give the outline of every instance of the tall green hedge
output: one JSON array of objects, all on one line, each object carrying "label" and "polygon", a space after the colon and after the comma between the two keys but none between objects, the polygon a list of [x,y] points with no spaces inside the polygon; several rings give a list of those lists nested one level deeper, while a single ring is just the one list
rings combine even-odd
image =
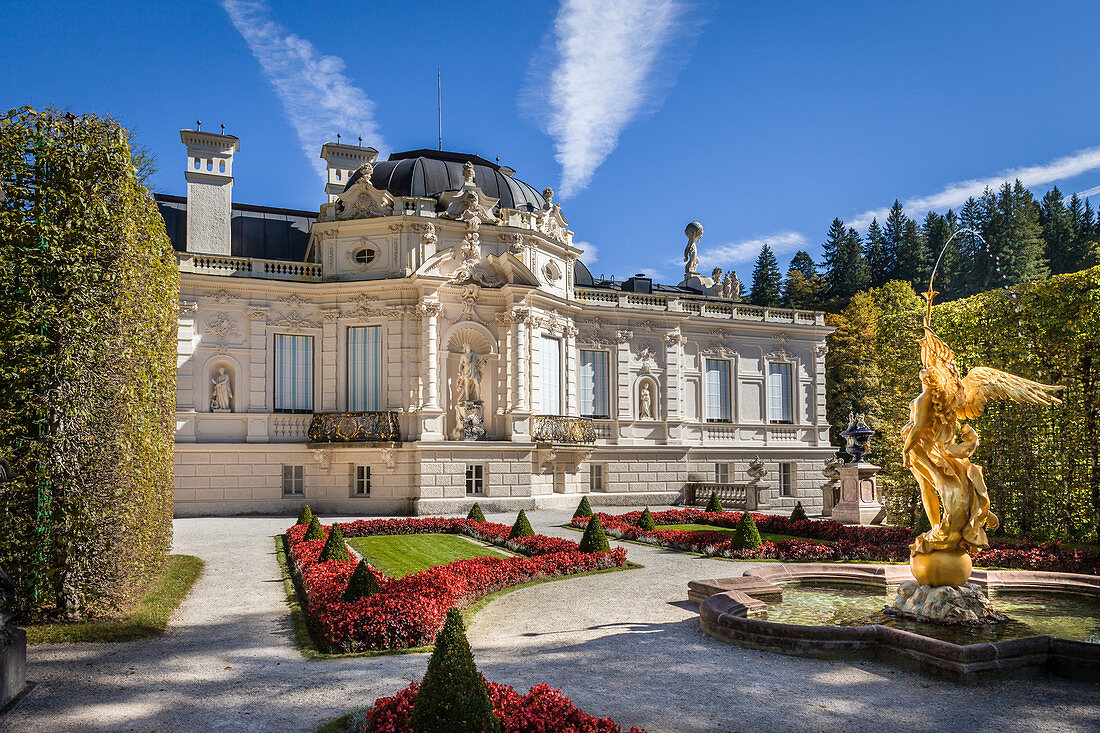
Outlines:
[{"label": "tall green hedge", "polygon": [[[1064,385],[1063,405],[1044,408],[999,400],[990,401],[982,417],[971,422],[982,440],[972,460],[983,468],[994,511],[1001,517],[1003,532],[1041,539],[1096,540],[1100,528],[1100,267],[1036,281],[933,306],[933,327],[953,351],[963,375],[973,366],[988,366],[1047,383]],[[871,460],[884,468],[879,475],[891,522],[912,526],[922,512],[915,482],[900,462],[900,431],[909,418],[909,403],[922,390],[918,379],[921,302],[907,283],[893,283],[854,297],[848,308],[831,322],[839,327],[830,337],[830,350],[826,356],[829,418],[835,429],[843,423],[848,410],[866,411],[876,434]]]},{"label": "tall green hedge", "polygon": [[0,115],[0,243],[0,453],[9,459],[17,476],[0,506],[0,562],[18,584],[17,605],[29,615],[83,616],[122,609],[164,562],[171,543],[173,452],[178,284],[177,264],[156,205],[142,182],[126,130],[113,121],[89,115],[78,118],[24,107]]}]

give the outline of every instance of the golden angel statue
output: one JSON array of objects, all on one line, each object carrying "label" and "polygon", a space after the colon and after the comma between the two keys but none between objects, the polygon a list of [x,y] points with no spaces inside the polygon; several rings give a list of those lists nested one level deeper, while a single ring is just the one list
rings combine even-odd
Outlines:
[{"label": "golden angel statue", "polygon": [[927,306],[923,327],[924,335],[920,340],[922,368],[919,375],[924,391],[910,404],[910,421],[902,430],[904,464],[914,475],[920,487],[922,503],[932,528],[915,539],[911,546],[911,568],[920,584],[962,586],[971,573],[970,552],[989,547],[985,526],[995,530],[1000,521],[990,510],[990,502],[981,467],[971,463],[970,458],[978,445],[977,433],[970,424],[959,425],[960,421],[979,417],[990,399],[999,398],[1041,405],[1061,403],[1053,394],[1063,387],[1043,384],[987,367],[973,367],[964,378],[955,363],[955,355],[931,328],[931,303],[936,293],[930,289],[925,295]]}]

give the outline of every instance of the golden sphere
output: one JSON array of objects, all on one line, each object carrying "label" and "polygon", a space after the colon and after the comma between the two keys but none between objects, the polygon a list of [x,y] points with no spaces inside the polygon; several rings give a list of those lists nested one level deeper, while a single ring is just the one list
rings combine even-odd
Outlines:
[{"label": "golden sphere", "polygon": [[942,550],[929,553],[922,553],[911,556],[910,567],[914,578],[921,584],[935,587],[940,586],[953,586],[958,587],[964,585],[972,573],[972,562],[969,554],[961,550]]}]

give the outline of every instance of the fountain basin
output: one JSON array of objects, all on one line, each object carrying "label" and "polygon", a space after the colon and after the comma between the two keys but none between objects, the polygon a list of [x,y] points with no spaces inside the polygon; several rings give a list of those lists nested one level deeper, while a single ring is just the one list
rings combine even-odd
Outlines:
[{"label": "fountain basin", "polygon": [[[790,611],[779,616],[797,618],[797,624],[767,619],[770,604],[773,616],[781,606],[784,590],[810,591],[823,584],[842,593],[859,589],[878,591],[882,607],[888,604],[889,590],[913,578],[907,566],[797,563],[769,565],[751,569],[741,577],[692,581],[689,585],[689,600],[700,604],[700,625],[704,632],[719,639],[747,647],[800,656],[849,658],[855,655],[898,664],[938,676],[965,682],[1007,675],[1048,673],[1074,679],[1100,680],[1100,643],[1061,638],[1053,633],[1029,635],[1027,626],[999,634],[1004,638],[960,637],[936,638],[935,633],[945,634],[918,621],[900,625],[869,613],[868,622],[842,626],[825,617],[819,625]],[[991,593],[995,607],[998,597],[1038,599],[1039,604],[1069,598],[1074,612],[1088,614],[1091,608],[1100,619],[1100,577],[1063,573],[975,570],[969,580]],[[1014,600],[1020,613],[1028,605]]]}]

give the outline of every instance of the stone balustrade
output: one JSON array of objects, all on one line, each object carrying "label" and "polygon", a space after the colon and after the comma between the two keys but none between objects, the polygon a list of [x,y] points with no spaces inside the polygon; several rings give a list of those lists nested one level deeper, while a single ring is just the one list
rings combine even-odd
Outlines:
[{"label": "stone balustrade", "polygon": [[586,418],[542,415],[533,417],[532,434],[532,440],[536,442],[571,444],[587,444],[594,443],[597,437],[596,431],[591,419]]},{"label": "stone balustrade", "polygon": [[713,492],[717,494],[725,509],[735,509],[753,511],[764,508],[766,501],[762,501],[758,494],[759,487],[754,484],[742,484],[703,482],[692,482],[685,485],[684,505],[688,507],[706,503]]},{"label": "stone balustrade", "polygon": [[577,300],[608,307],[677,312],[711,318],[764,322],[785,323],[800,325],[824,325],[824,314],[819,312],[757,306],[744,303],[681,295],[639,294],[628,292],[611,292],[600,289],[588,289],[577,287],[574,294]]},{"label": "stone balustrade", "polygon": [[314,263],[289,261],[178,252],[180,272],[231,277],[243,277],[276,280],[284,280],[317,282],[321,281],[322,265]]}]

